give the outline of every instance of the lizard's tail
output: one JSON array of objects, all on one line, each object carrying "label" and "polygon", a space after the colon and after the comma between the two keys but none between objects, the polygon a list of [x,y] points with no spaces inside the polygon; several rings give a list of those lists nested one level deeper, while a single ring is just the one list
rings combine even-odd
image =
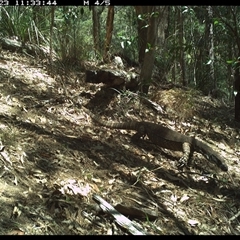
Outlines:
[{"label": "lizard's tail", "polygon": [[138,122],[134,121],[126,122],[118,122],[106,121],[101,119],[100,116],[94,114],[89,110],[83,106],[82,105],[83,110],[95,121],[101,125],[109,128],[122,129],[134,130],[138,130]]},{"label": "lizard's tail", "polygon": [[202,141],[195,139],[194,142],[194,146],[196,150],[203,154],[206,158],[207,159],[211,162],[212,162],[222,170],[224,171],[228,171],[228,167],[225,163],[225,162],[221,156],[209,146],[205,143],[202,142]]}]

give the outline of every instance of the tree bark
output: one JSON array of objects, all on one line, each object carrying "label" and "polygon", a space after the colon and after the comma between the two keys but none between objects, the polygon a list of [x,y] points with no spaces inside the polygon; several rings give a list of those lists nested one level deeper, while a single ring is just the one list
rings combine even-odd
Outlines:
[{"label": "tree bark", "polygon": [[183,42],[184,34],[183,17],[181,5],[178,9],[178,23],[179,21],[178,27],[179,37],[180,53],[179,60],[181,71],[182,80],[182,84],[183,86],[187,86],[186,75],[185,65],[184,50],[184,40]]},{"label": "tree bark", "polygon": [[[147,31],[144,29],[145,36],[143,36],[142,31],[140,34],[143,41],[140,44],[145,43],[145,45],[141,45],[139,51],[139,55],[141,54],[143,55],[139,56],[139,61],[142,61],[141,71],[140,76],[140,80],[141,86],[140,91],[145,94],[148,94],[148,92],[151,82],[152,73],[154,65],[155,55],[155,47],[157,36],[157,27],[159,22],[160,16],[163,13],[159,10],[163,10],[167,8],[166,7],[156,6],[146,6],[142,7],[135,7],[137,15],[139,12],[143,12],[146,14],[140,17],[143,19],[147,19],[145,21],[144,28],[148,29],[147,30]],[[142,30],[142,24],[138,28]]]},{"label": "tree bark", "polygon": [[92,11],[93,29],[93,33],[94,47],[95,55],[102,54],[100,44],[100,28],[101,30],[100,21],[100,16],[103,11],[104,8],[94,6],[93,5],[91,9]]},{"label": "tree bark", "polygon": [[234,87],[235,103],[235,119],[236,121],[240,121],[240,75],[239,71],[240,65],[240,58],[238,58],[238,59],[234,66]]},{"label": "tree bark", "polygon": [[211,6],[208,6],[208,16],[210,21],[209,22],[209,33],[210,43],[209,50],[210,68],[210,80],[213,84],[213,89],[217,89],[217,86],[215,78],[214,63],[214,38],[213,25],[212,21],[213,17],[213,11]]},{"label": "tree bark", "polygon": [[138,27],[137,26],[138,34],[138,61],[141,66],[143,63],[145,52],[146,47],[147,43],[147,34],[148,30],[147,25],[148,23],[147,18],[147,14],[149,10],[149,6],[135,6],[135,9],[137,17],[137,21]]},{"label": "tree bark", "polygon": [[53,47],[52,47],[53,31],[54,21],[55,11],[55,7],[53,6],[51,10],[51,17],[50,32],[50,44],[49,42],[50,46],[50,57],[49,61],[50,59],[50,65],[52,69],[52,59],[53,61],[52,57]]},{"label": "tree bark", "polygon": [[109,62],[108,54],[109,52],[111,42],[112,38],[113,25],[114,15],[114,6],[109,6],[108,9],[108,13],[106,25],[106,34],[105,43],[104,54],[103,58],[104,62]]}]

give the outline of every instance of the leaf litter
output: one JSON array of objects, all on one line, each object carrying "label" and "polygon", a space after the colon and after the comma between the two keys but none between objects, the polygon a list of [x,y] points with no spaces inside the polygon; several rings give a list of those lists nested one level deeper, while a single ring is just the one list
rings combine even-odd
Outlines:
[{"label": "leaf litter", "polygon": [[[63,93],[61,82],[57,80],[63,76],[68,83],[67,87],[72,96],[81,93],[89,93],[92,97],[101,86],[93,88],[82,79],[75,83],[74,71],[66,77],[59,73],[53,79],[44,68],[30,68],[28,58],[20,54],[15,54],[14,60],[8,60],[1,65],[1,91],[0,102],[2,111],[0,117],[1,140],[0,159],[0,207],[1,211],[0,234],[27,235],[80,234],[84,235],[117,234],[129,234],[117,225],[111,217],[96,210],[97,207],[92,198],[95,193],[114,206],[121,204],[126,209],[149,209],[159,216],[153,222],[148,219],[131,219],[149,234],[173,235],[184,234],[240,234],[239,219],[240,214],[239,191],[240,176],[239,171],[239,127],[230,120],[227,112],[233,115],[232,106],[224,107],[220,101],[196,95],[191,98],[197,104],[185,106],[190,111],[178,112],[178,106],[168,105],[185,93],[178,90],[154,89],[156,93],[153,100],[169,110],[168,116],[161,115],[142,105],[141,116],[137,114],[141,103],[138,99],[130,100],[128,95],[119,95],[111,100],[106,111],[101,110],[101,101],[94,105],[96,112],[102,112],[102,118],[125,120],[130,118],[161,123],[186,134],[193,130],[198,137],[214,144],[225,158],[229,167],[229,173],[219,172],[199,154],[194,154],[194,163],[190,170],[179,171],[175,166],[175,161],[179,158],[180,154],[165,150],[148,143],[133,144],[130,139],[133,131],[111,130],[97,125]],[[91,100],[81,96],[83,103],[87,104]],[[204,104],[209,108],[200,113]],[[184,105],[184,96],[179,102]],[[175,121],[178,114],[181,121]],[[169,109],[173,109],[174,114]]]}]

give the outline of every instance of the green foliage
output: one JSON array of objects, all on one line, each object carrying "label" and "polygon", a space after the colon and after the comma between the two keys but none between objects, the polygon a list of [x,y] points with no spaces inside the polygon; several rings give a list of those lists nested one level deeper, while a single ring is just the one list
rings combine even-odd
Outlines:
[{"label": "green foliage", "polygon": [[63,62],[71,64],[78,64],[83,59],[89,56],[88,50],[90,50],[92,45],[92,39],[91,34],[85,35],[86,31],[88,31],[85,27],[89,28],[91,23],[86,16],[88,13],[81,8],[77,7],[61,7],[57,9],[56,16],[54,32],[54,45],[56,50]]},{"label": "green foliage", "polygon": [[[138,44],[137,31],[137,27],[136,22],[137,24],[137,18],[135,13],[133,7],[116,7],[116,12],[114,22],[114,31],[113,35],[112,44],[113,53],[120,53],[124,56],[125,56],[131,60],[136,61],[138,52]],[[126,24],[121,24],[123,22]]]},{"label": "green foliage", "polygon": [[[206,93],[214,86],[220,87],[222,91],[230,95],[232,80],[231,81],[232,66],[237,58],[240,51],[240,37],[238,33],[240,32],[240,6],[212,6],[212,16],[210,17],[208,13],[209,7],[205,6],[169,6],[165,25],[161,26],[161,20],[159,24],[159,29],[164,28],[164,32],[160,33],[162,38],[156,47],[156,54],[155,64],[160,75],[159,79],[166,75],[166,81],[182,83],[182,65],[185,69],[185,76],[187,84],[194,88],[199,89]],[[93,38],[92,13],[87,6],[56,6],[55,11],[53,31],[53,35],[50,34],[51,22],[51,13],[52,7],[24,6],[26,7],[12,6],[4,6],[0,8],[0,18],[1,22],[0,29],[1,35],[6,36],[16,36],[24,43],[28,42],[48,45],[52,36],[52,46],[64,63],[77,64],[83,60],[91,60],[101,59],[102,52],[96,53],[93,48]],[[137,16],[133,6],[115,6],[114,25],[111,45],[110,50],[110,54],[118,54],[131,60],[136,62],[138,58],[138,46],[137,23],[141,19],[144,29],[148,27],[146,19],[151,16],[157,17],[159,13],[156,12],[144,14]],[[103,10],[100,16],[100,48],[103,49],[106,35],[107,6],[98,6]],[[212,22],[213,26],[213,50],[214,60],[210,56],[211,42],[209,33],[209,27]],[[210,73],[212,65],[214,68],[214,78]],[[146,49],[152,49],[150,45]],[[182,28],[179,26],[182,21]],[[212,83],[214,79],[217,83]]]},{"label": "green foliage", "polygon": [[1,7],[1,20],[0,31],[1,31],[3,35],[12,37],[13,36],[19,37],[21,41],[26,42],[29,38],[28,32],[29,28],[32,24],[32,9],[31,7],[27,7],[21,8],[16,6],[14,7],[11,6]]},{"label": "green foliage", "polygon": [[[1,21],[0,30],[3,36],[14,37],[19,38],[22,43],[30,42],[39,44],[42,43],[46,43],[47,41],[45,37],[48,37],[49,29],[49,25],[47,25],[46,16],[47,12],[51,9],[47,7],[43,9],[48,11],[37,11],[40,21],[36,21],[36,19],[34,19],[36,11],[31,7],[15,7],[9,6],[7,7],[1,7]],[[41,14],[46,14],[40,18]]]},{"label": "green foliage", "polygon": [[[210,73],[212,64],[214,67],[214,77],[216,86],[222,89],[220,90],[230,96],[229,91],[231,88],[231,69],[228,65],[233,63],[226,60],[236,58],[235,54],[239,52],[237,44],[239,36],[235,35],[239,31],[240,7],[212,7],[213,11],[213,17],[210,19],[208,15],[208,11],[206,6],[199,6],[193,7],[187,6],[177,7],[170,7],[169,19],[166,40],[164,46],[158,50],[157,59],[158,67],[161,66],[161,71],[168,72],[168,81],[172,81],[175,74],[175,81],[181,82],[181,77],[182,73],[179,67],[180,59],[183,53],[185,68],[185,74],[188,84],[191,86],[201,90],[206,93],[215,86]],[[209,24],[213,22],[213,34],[214,38],[213,43],[214,59],[210,58]],[[180,8],[183,20],[183,42],[179,42],[179,36],[180,30],[178,27],[179,17],[178,12]],[[233,29],[239,29],[236,31]]]}]

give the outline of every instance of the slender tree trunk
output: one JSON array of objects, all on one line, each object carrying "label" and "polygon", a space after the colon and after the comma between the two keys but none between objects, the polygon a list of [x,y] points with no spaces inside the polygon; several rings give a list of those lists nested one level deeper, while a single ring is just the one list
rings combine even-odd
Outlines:
[{"label": "slender tree trunk", "polygon": [[113,25],[114,15],[114,6],[109,6],[108,9],[108,13],[106,25],[106,36],[105,41],[104,54],[103,58],[104,62],[108,62],[109,60],[108,56],[112,38]]},{"label": "slender tree trunk", "polygon": [[214,63],[214,35],[212,19],[213,19],[213,11],[211,6],[208,6],[207,11],[208,9],[208,16],[210,21],[209,22],[209,37],[210,41],[209,54],[210,64],[209,62],[210,68],[210,80],[213,84],[213,89],[217,89],[217,86],[215,78]]},{"label": "slender tree trunk", "polygon": [[186,76],[185,66],[184,51],[184,44],[183,40],[184,36],[183,19],[183,16],[181,6],[178,9],[178,21],[179,23],[178,28],[179,36],[180,54],[179,59],[180,67],[181,71],[182,85],[185,86],[187,85]]},{"label": "slender tree trunk", "polygon": [[[231,65],[229,63],[227,66],[228,75],[227,73],[228,79],[228,94],[229,92],[228,99],[229,103],[232,102],[233,102],[234,96],[234,94],[232,90],[233,90],[233,79],[232,70],[233,70]],[[228,59],[234,59],[234,43],[229,41],[228,41],[227,45],[229,50],[227,55]]]},{"label": "slender tree trunk", "polygon": [[146,47],[147,43],[147,36],[148,28],[146,27],[148,23],[148,19],[147,16],[149,10],[149,6],[135,6],[136,16],[137,14],[138,34],[138,61],[141,66],[143,63],[145,52]]},{"label": "slender tree trunk", "polygon": [[51,9],[51,17],[50,32],[50,65],[52,69],[52,48],[53,50],[52,45],[53,31],[54,21],[55,11],[55,7],[54,5]]},{"label": "slender tree trunk", "polygon": [[[176,83],[176,72],[177,68],[176,64],[177,65],[176,61],[177,57],[177,51],[175,50],[173,54],[174,56],[174,58],[172,70],[172,79],[173,83]],[[173,32],[176,36],[177,27],[176,26],[176,8],[177,7],[173,6],[174,9],[173,14]],[[176,39],[174,36],[173,43],[174,41],[174,46],[176,46]]]},{"label": "slender tree trunk", "polygon": [[104,8],[93,6],[90,8],[92,9],[92,13],[93,29],[93,33],[94,47],[95,55],[102,54],[101,52],[100,41],[100,31],[101,27],[100,22],[100,16],[103,11]]},{"label": "slender tree trunk", "polygon": [[239,57],[237,62],[235,63],[234,70],[234,87],[235,103],[235,119],[236,121],[240,121],[240,75],[239,71],[240,65],[240,57]]}]

